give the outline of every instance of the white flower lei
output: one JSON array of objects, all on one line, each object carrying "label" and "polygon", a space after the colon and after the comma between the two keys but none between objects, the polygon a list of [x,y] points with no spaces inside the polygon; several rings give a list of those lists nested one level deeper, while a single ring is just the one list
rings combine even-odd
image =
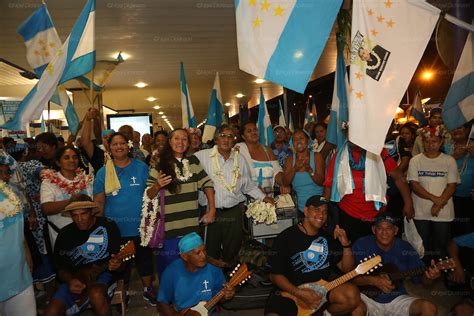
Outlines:
[{"label": "white flower lei", "polygon": [[217,146],[214,146],[211,152],[210,157],[212,161],[213,165],[214,173],[217,179],[223,186],[228,192],[233,192],[236,188],[237,182],[240,177],[240,169],[238,165],[238,156],[239,152],[236,150],[234,150],[233,155],[233,168],[232,172],[233,176],[230,184],[225,180],[223,172],[219,163]]},{"label": "white flower lei", "polygon": [[247,218],[252,218],[255,223],[264,223],[268,225],[272,224],[277,222],[277,216],[275,210],[275,206],[269,203],[261,201],[255,201],[248,204],[247,208],[246,213]]},{"label": "white flower lei", "polygon": [[[143,199],[141,215],[141,221],[139,230],[141,239],[140,246],[146,247],[150,241],[153,234],[156,217],[159,212],[159,204],[158,197],[159,199],[159,194],[154,198],[150,200],[147,194],[148,187],[144,192]],[[149,202],[152,202],[152,207],[149,212],[148,207]],[[146,227],[146,222],[148,218],[148,227]]]},{"label": "white flower lei", "polygon": [[183,172],[182,174],[180,170],[175,163],[175,171],[177,179],[182,182],[185,182],[191,178],[193,174],[190,170],[189,167],[189,161],[185,158],[182,159],[183,168]]},{"label": "white flower lei", "polygon": [[22,210],[22,206],[21,202],[19,198],[10,187],[7,183],[1,180],[0,181],[0,190],[13,205],[14,206],[13,210],[9,211],[3,208],[0,209],[0,218],[7,217],[12,217],[16,215]]}]

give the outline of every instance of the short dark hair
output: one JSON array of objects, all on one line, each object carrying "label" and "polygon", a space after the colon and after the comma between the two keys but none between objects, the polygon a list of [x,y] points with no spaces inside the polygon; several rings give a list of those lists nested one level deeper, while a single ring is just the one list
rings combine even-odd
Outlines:
[{"label": "short dark hair", "polygon": [[233,130],[229,125],[225,124],[221,125],[216,131],[214,137],[215,138],[220,134],[224,132],[224,130],[229,129]]},{"label": "short dark hair", "polygon": [[58,146],[58,142],[57,138],[54,134],[54,133],[49,132],[45,132],[40,134],[35,137],[35,141],[36,143],[40,142],[50,146]]}]

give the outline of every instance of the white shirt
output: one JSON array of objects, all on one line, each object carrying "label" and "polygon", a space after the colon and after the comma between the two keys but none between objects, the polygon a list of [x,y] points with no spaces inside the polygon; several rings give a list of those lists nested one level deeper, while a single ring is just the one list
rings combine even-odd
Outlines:
[{"label": "white shirt", "polygon": [[[227,208],[232,207],[246,200],[244,194],[249,194],[253,199],[262,200],[265,198],[265,194],[258,188],[255,182],[251,179],[248,165],[240,153],[237,155],[240,176],[236,184],[236,189],[232,192],[227,191],[220,183],[222,183],[217,178],[210,156],[212,149],[207,149],[196,152],[194,155],[200,160],[201,165],[208,175],[212,180],[214,184],[215,196],[215,204],[216,208]],[[231,184],[233,176],[233,170],[234,162],[233,158],[234,154],[234,150],[232,150],[228,159],[224,161],[224,157],[219,153],[216,154],[219,162],[220,168],[223,172],[223,177],[227,183]],[[201,205],[207,205],[207,200],[205,203]]]},{"label": "white shirt", "polygon": [[[53,202],[66,200],[70,198],[71,196],[63,191],[56,185],[45,179],[41,182],[40,197],[41,204],[49,202]],[[60,229],[73,222],[72,221],[71,217],[62,216],[62,212],[57,214],[51,215],[47,215],[48,221]],[[48,227],[50,237],[51,245],[54,248],[55,241],[58,234],[52,227]],[[86,189],[84,193],[91,197],[92,197],[92,181]],[[62,174],[58,172],[59,177],[64,181],[71,182],[71,181],[62,176]]]},{"label": "white shirt", "polygon": [[[425,190],[434,195],[440,196],[449,183],[460,183],[460,178],[455,159],[450,156],[442,153],[436,158],[428,158],[422,153],[411,159],[409,165],[407,176],[408,181],[417,181]],[[420,220],[427,220],[439,222],[445,222],[454,220],[454,208],[452,198],[450,198],[445,206],[441,210],[438,217],[432,217],[431,210],[433,204],[430,200],[424,199],[412,192],[413,201],[415,212],[415,219]]]}]

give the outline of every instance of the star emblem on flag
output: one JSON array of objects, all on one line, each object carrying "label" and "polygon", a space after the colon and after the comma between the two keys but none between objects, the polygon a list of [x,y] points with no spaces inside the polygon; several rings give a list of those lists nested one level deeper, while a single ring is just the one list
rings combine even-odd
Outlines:
[{"label": "star emblem on flag", "polygon": [[388,28],[392,28],[395,23],[392,19],[388,20],[386,23]]},{"label": "star emblem on flag", "polygon": [[388,0],[385,2],[384,3],[387,8],[391,8],[393,4],[394,3],[390,0]]},{"label": "star emblem on flag", "polygon": [[378,33],[374,27],[371,31],[371,33],[374,37],[377,36],[377,35],[379,32]]},{"label": "star emblem on flag", "polygon": [[362,77],[362,73],[358,72],[356,74],[355,72],[356,79],[361,79]]},{"label": "star emblem on flag", "polygon": [[45,70],[49,75],[52,75],[54,72],[54,65],[53,67],[52,63],[49,63]]},{"label": "star emblem on flag", "polygon": [[367,16],[372,16],[374,13],[372,9],[368,9],[367,14],[369,15]]},{"label": "star emblem on flag", "polygon": [[261,10],[264,11],[268,11],[270,6],[270,3],[266,0],[264,0],[261,4]]},{"label": "star emblem on flag", "polygon": [[386,19],[381,15],[380,15],[378,16],[377,17],[377,21],[380,23],[384,23],[382,22]]},{"label": "star emblem on flag", "polygon": [[256,28],[260,26],[263,21],[258,17],[257,17],[253,20],[252,24],[253,22],[253,27]]},{"label": "star emblem on flag", "polygon": [[355,94],[357,99],[361,99],[365,96],[364,95],[363,93],[359,91],[360,92],[356,92]]},{"label": "star emblem on flag", "polygon": [[274,16],[280,16],[282,17],[283,15],[284,10],[285,12],[285,8],[282,8],[279,4],[278,7],[274,9]]},{"label": "star emblem on flag", "polygon": [[256,4],[256,0],[249,0],[248,3],[249,6],[255,6]]}]

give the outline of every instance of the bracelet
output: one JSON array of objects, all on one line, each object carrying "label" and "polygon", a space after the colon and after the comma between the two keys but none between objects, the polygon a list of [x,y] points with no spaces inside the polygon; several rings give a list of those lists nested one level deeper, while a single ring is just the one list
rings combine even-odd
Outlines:
[{"label": "bracelet", "polygon": [[345,246],[341,244],[342,248],[351,248],[351,243],[347,244],[349,245],[345,245]]}]

